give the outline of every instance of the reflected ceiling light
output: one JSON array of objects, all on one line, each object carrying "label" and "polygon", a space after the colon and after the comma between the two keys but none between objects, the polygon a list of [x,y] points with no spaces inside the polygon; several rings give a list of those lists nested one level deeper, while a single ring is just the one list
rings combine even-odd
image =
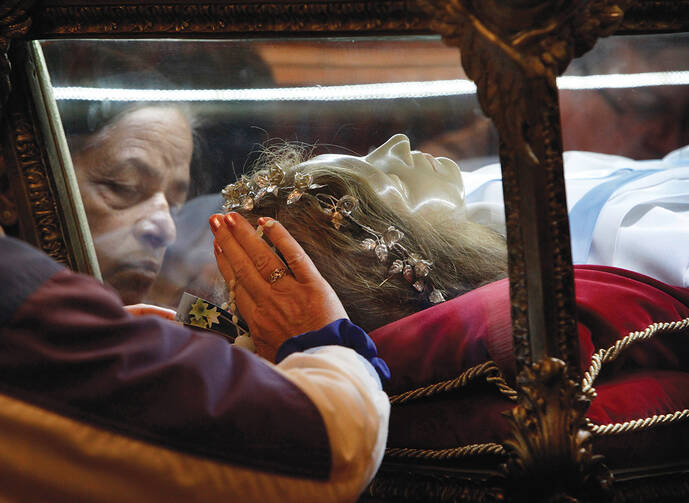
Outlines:
[{"label": "reflected ceiling light", "polygon": [[110,89],[79,87],[56,87],[53,92],[56,100],[121,101],[183,101],[187,102],[202,101],[338,101],[436,97],[475,93],[476,88],[472,81],[458,79],[437,81],[364,84],[336,86],[318,86],[279,88],[247,89],[208,89],[180,90]]},{"label": "reflected ceiling light", "polygon": [[617,88],[627,88],[646,87],[670,85],[684,85],[689,84],[689,71],[672,71],[668,72],[655,72],[628,74],[620,74],[577,76],[569,76],[559,77],[557,81],[559,89],[581,90],[592,89]]},{"label": "reflected ceiling light", "polygon": [[[255,101],[323,101],[376,100],[408,98],[425,98],[474,94],[477,90],[475,84],[469,80],[456,79],[419,82],[383,83],[336,86],[321,86],[251,89],[203,89],[181,90],[97,88],[89,87],[54,87],[53,92],[56,100],[105,101],[188,102]],[[662,72],[559,77],[557,81],[560,89],[577,90],[611,88],[626,88],[689,84],[689,70],[688,71]]]}]

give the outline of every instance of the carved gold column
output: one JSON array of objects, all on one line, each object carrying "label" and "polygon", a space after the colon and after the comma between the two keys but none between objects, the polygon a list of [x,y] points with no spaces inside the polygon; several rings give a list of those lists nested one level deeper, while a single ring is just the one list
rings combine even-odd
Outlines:
[{"label": "carved gold column", "polygon": [[441,34],[446,43],[460,48],[464,70],[477,86],[478,99],[484,111],[494,122],[499,132],[509,258],[512,326],[518,366],[519,405],[509,414],[515,436],[505,444],[511,455],[506,469],[512,482],[511,493],[515,499],[534,501],[575,501],[577,497],[594,498],[605,481],[595,475],[600,466],[591,452],[590,435],[585,429],[583,419],[589,402],[578,387],[578,342],[569,228],[563,170],[561,128],[556,80],[572,59],[590,49],[598,37],[612,33],[622,20],[625,5],[619,0],[420,0],[432,18],[432,28]]}]

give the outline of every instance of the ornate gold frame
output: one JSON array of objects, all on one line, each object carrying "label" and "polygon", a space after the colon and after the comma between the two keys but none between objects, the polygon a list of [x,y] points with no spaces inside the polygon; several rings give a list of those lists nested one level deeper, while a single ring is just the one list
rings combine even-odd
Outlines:
[{"label": "ornate gold frame", "polygon": [[[580,388],[578,370],[572,365],[578,352],[568,220],[564,196],[560,119],[555,79],[573,59],[590,49],[599,37],[621,32],[627,34],[689,30],[689,0],[465,0],[301,1],[171,1],[164,2],[85,0],[6,0],[0,4],[0,96],[2,100],[4,164],[0,165],[0,179],[9,179],[10,192],[0,199],[2,222],[18,222],[19,234],[60,261],[79,270],[78,244],[69,232],[47,157],[46,146],[37,118],[37,106],[28,90],[26,41],[39,38],[90,37],[252,37],[269,35],[370,34],[440,33],[448,45],[461,47],[465,72],[477,83],[480,103],[500,132],[508,239],[513,328],[518,366],[518,401],[510,416],[514,436],[504,444],[508,457],[456,464],[448,462],[408,463],[387,460],[365,496],[369,501],[498,501],[503,499],[557,501],[595,500],[644,501],[670,494],[689,499],[689,454],[684,463],[663,467],[642,466],[614,477],[595,455],[584,418],[589,398]],[[525,494],[524,488],[540,487],[539,493]]]}]

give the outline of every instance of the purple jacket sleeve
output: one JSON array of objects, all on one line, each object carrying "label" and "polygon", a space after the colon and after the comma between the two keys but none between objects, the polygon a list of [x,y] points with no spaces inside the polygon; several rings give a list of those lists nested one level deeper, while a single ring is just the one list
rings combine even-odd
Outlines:
[{"label": "purple jacket sleeve", "polygon": [[328,436],[319,410],[299,388],[264,361],[247,352],[229,345],[222,338],[197,332],[156,317],[132,317],[124,310],[117,294],[91,278],[67,271],[37,250],[17,240],[4,237],[0,239],[0,284],[4,287],[0,300],[0,393],[70,418],[182,452],[261,471],[322,480],[329,478],[331,458]]}]

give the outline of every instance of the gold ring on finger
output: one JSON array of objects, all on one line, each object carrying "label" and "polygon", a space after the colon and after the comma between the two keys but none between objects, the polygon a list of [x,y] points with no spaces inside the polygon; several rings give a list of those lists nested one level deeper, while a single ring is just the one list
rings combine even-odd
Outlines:
[{"label": "gold ring on finger", "polygon": [[272,284],[274,283],[283,277],[286,273],[286,268],[282,267],[279,267],[272,271],[268,279],[269,283]]}]

